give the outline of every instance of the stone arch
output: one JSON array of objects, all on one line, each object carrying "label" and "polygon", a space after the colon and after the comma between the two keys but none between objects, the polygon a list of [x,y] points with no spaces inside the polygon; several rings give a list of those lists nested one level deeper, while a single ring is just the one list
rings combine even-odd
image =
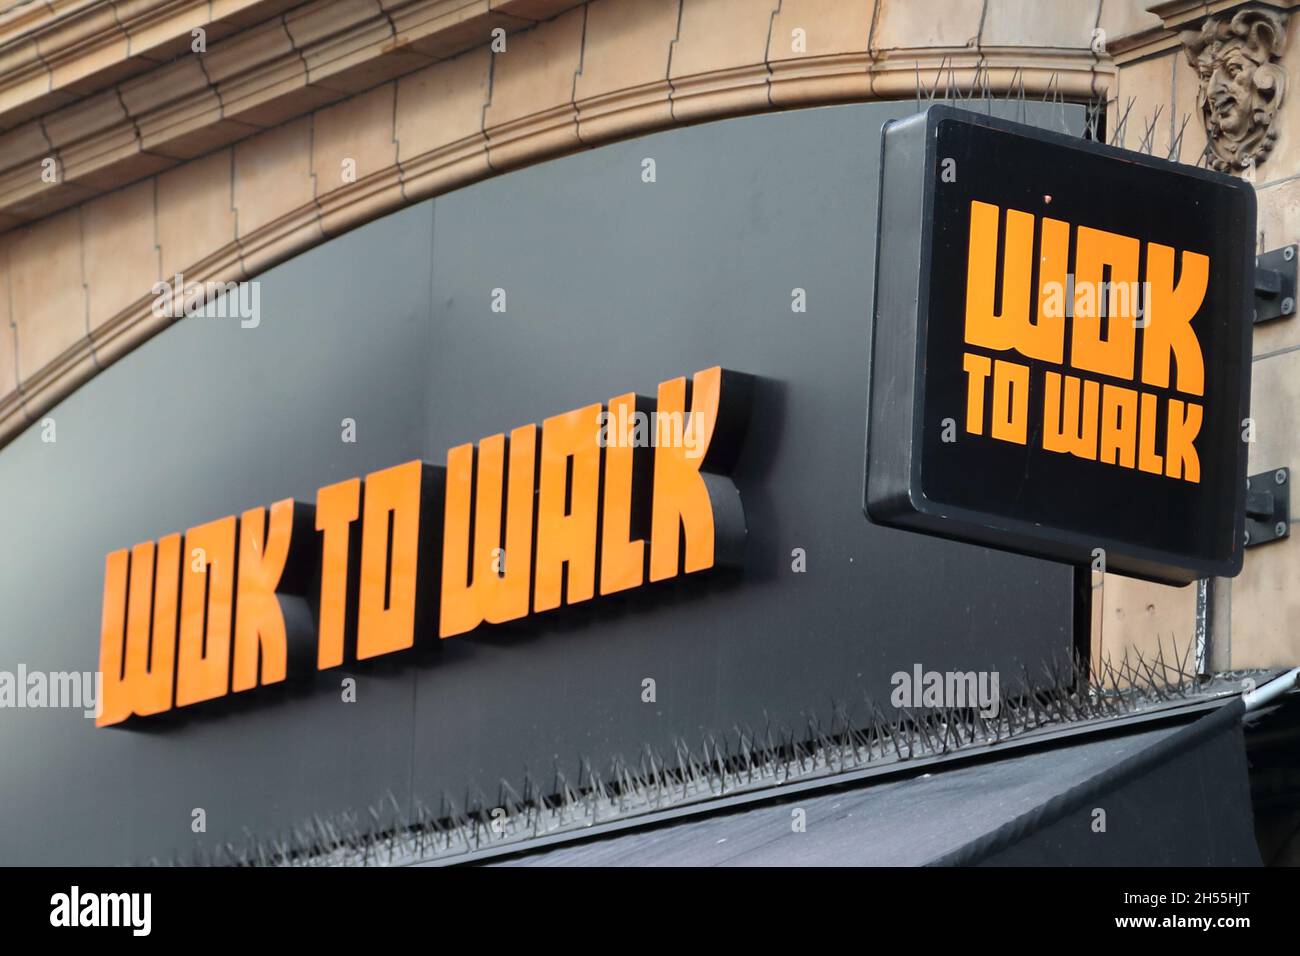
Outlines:
[{"label": "stone arch", "polygon": [[[832,0],[504,0],[383,0],[164,4],[145,0],[140,9],[175,12],[173,19],[123,18],[87,34],[90,15],[52,19],[27,30],[61,55],[38,56],[0,82],[0,157],[0,333],[0,444],[36,420],[64,396],[173,321],[155,313],[156,284],[181,273],[187,282],[237,282],[375,217],[510,169],[653,130],[748,113],[843,102],[912,98],[922,87],[1091,98],[1104,93],[1111,68],[1091,47],[1100,4],[1080,4],[1077,15],[1056,17],[1036,47],[1017,46],[1013,2],[947,0],[942,18],[900,0],[843,3]],[[118,47],[77,45],[78,29],[88,36],[124,34]],[[205,30],[206,53],[189,49],[196,30]],[[53,183],[38,175],[47,158],[59,172]],[[25,88],[11,79],[38,72]],[[0,57],[9,46],[0,22]]]}]

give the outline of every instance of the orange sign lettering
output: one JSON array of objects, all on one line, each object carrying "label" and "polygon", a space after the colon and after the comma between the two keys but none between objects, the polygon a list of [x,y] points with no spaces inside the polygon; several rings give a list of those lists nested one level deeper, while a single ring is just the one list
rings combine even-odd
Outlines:
[{"label": "orange sign lettering", "polygon": [[748,404],[749,377],[714,367],[660,384],[655,402],[628,393],[529,425],[449,449],[445,469],[415,460],[320,488],[313,505],[286,499],[109,554],[106,560],[100,658],[105,681],[101,727],[284,682],[292,671],[297,640],[286,615],[287,601],[303,601],[314,621],[317,670],[401,652],[429,639],[448,638],[666,579],[739,562],[745,533],[743,511],[729,472],[737,454]]},{"label": "orange sign lettering", "polygon": [[[1201,478],[1195,442],[1203,419],[1204,359],[1192,322],[1206,296],[1211,261],[1205,255],[1123,235],[1043,217],[1035,250],[1035,215],[972,200],[970,222],[965,331],[964,367],[967,377],[966,432],[1024,446],[1033,436],[1045,450],[1195,483]],[[1041,407],[1030,409],[1031,366],[1002,355],[1007,352],[1058,368],[1041,370]],[[1145,389],[1176,390],[1185,397],[1162,396]],[[1146,251],[1146,277],[1138,274],[1143,244]],[[1031,285],[1037,256],[1039,286],[1036,296]],[[1070,234],[1075,240],[1073,271],[1069,269]],[[1000,278],[1000,302],[994,299]]]}]

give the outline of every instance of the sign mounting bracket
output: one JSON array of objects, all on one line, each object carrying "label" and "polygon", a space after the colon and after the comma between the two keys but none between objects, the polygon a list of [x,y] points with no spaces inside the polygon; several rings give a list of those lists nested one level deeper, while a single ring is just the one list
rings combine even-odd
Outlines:
[{"label": "sign mounting bracket", "polygon": [[1247,479],[1246,492],[1247,497],[1244,541],[1245,547],[1252,547],[1288,537],[1290,532],[1289,505],[1289,489],[1290,481],[1289,468],[1280,468],[1251,476]]},{"label": "sign mounting bracket", "polygon": [[1254,325],[1293,316],[1296,310],[1297,274],[1297,245],[1292,244],[1257,255],[1256,263]]}]

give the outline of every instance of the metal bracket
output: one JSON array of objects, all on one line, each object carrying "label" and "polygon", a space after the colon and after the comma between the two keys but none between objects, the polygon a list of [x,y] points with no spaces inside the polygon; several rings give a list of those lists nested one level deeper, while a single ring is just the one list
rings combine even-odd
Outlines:
[{"label": "metal bracket", "polygon": [[1296,310],[1297,278],[1297,246],[1288,245],[1278,249],[1272,250],[1256,257],[1255,300],[1254,324],[1258,324],[1293,315]]},{"label": "metal bracket", "polygon": [[1283,468],[1251,476],[1247,480],[1247,493],[1244,543],[1247,548],[1288,537],[1290,533],[1289,502],[1289,469]]}]

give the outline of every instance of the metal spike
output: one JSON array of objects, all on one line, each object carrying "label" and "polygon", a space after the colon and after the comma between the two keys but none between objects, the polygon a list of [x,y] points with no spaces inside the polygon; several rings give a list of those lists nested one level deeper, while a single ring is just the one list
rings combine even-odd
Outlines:
[{"label": "metal spike", "polygon": [[1126,132],[1127,124],[1129,116],[1136,101],[1136,97],[1131,97],[1128,102],[1112,136],[1111,145],[1117,146],[1121,148],[1125,148]]},{"label": "metal spike", "polygon": [[1146,128],[1145,132],[1139,145],[1138,151],[1152,156],[1154,149],[1154,134],[1159,121],[1160,115],[1163,109],[1163,104],[1158,104]]}]

